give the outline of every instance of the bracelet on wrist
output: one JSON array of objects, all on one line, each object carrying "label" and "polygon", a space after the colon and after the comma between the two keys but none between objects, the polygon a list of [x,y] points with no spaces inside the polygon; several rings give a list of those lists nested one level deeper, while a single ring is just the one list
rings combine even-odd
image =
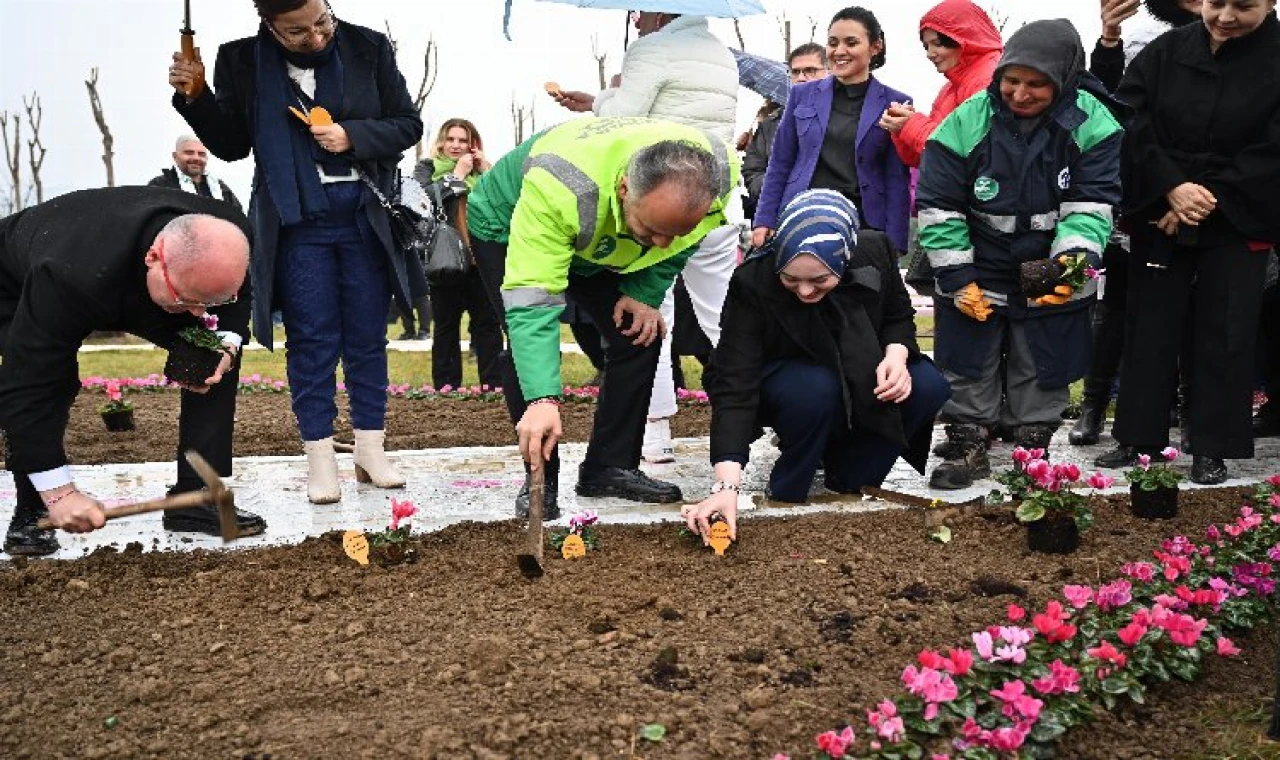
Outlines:
[{"label": "bracelet on wrist", "polygon": [[1122,41],[1120,37],[1111,37],[1101,36],[1100,39],[1103,43],[1109,46],[1118,44]]},{"label": "bracelet on wrist", "polygon": [[716,481],[711,487],[709,492],[714,495],[723,491],[733,491],[735,494],[740,493],[740,484],[733,484],[726,481]]},{"label": "bracelet on wrist", "polygon": [[49,508],[53,506],[61,500],[73,493],[77,492],[77,489],[73,484],[69,489],[45,501],[45,507]]},{"label": "bracelet on wrist", "polygon": [[531,400],[527,404],[527,406],[532,406],[538,404],[550,404],[559,407],[563,404],[557,396],[547,396]]}]

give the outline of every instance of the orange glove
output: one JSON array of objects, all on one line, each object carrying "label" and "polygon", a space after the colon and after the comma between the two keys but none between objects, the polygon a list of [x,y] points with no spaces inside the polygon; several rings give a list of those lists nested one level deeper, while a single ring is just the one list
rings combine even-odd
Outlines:
[{"label": "orange glove", "polygon": [[972,282],[960,289],[955,299],[956,306],[963,314],[979,322],[985,322],[992,312],[991,304],[985,297],[976,282]]},{"label": "orange glove", "polygon": [[1046,295],[1036,298],[1034,302],[1038,305],[1060,305],[1069,301],[1074,292],[1073,288],[1069,285],[1065,284],[1060,284],[1054,287],[1054,293]]}]

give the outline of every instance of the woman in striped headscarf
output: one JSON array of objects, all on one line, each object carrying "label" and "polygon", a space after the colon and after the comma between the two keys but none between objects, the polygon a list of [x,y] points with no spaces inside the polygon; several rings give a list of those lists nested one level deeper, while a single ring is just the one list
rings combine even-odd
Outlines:
[{"label": "woman in striped headscarf", "polygon": [[858,231],[857,208],[837,191],[818,189],[799,193],[782,211],[776,236],[765,250],[747,260],[733,275],[722,315],[722,336],[703,378],[712,402],[711,455],[716,477],[708,499],[683,511],[689,526],[706,534],[708,520],[715,512],[725,517],[735,534],[737,494],[751,444],[765,425],[774,428],[782,452],[770,475],[767,496],[775,501],[806,502],[817,468],[825,469],[825,488],[840,493],[858,493],[863,486],[880,484],[900,455],[923,473],[934,417],[951,393],[940,372],[920,352],[915,339],[914,311],[896,265],[891,243],[881,231]]}]

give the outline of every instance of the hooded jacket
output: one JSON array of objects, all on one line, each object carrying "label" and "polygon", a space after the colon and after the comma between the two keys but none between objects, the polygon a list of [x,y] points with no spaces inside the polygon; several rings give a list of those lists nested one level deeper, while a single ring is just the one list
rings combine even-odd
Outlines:
[{"label": "hooded jacket", "polygon": [[918,167],[928,138],[942,121],[963,102],[989,85],[1003,49],[1003,43],[999,32],[986,12],[969,0],[944,0],[925,14],[920,21],[920,32],[930,29],[954,40],[960,45],[961,57],[957,65],[944,74],[948,82],[939,92],[929,113],[918,112],[909,119],[899,133],[893,136],[894,146],[903,162],[911,167]]}]

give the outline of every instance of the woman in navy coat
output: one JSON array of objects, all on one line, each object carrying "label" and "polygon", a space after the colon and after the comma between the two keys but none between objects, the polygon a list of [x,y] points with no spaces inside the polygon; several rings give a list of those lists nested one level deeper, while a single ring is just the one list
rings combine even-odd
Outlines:
[{"label": "woman in navy coat", "polygon": [[830,189],[841,193],[859,209],[864,226],[886,232],[895,251],[906,251],[910,208],[910,172],[895,151],[889,134],[878,126],[879,117],[890,104],[909,102],[910,97],[877,81],[871,72],[886,63],[883,30],[873,13],[859,6],[842,9],[834,16],[828,30],[827,53],[833,76],[793,86],[778,129],[753,223],[753,245],[760,247],[777,225],[779,210],[798,194],[808,189]]}]

